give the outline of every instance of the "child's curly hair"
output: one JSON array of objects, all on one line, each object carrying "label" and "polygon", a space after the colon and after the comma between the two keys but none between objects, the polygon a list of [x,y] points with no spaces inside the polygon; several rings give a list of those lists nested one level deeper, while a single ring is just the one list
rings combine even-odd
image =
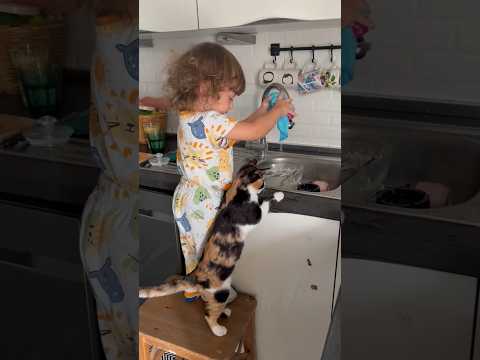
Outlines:
[{"label": "child's curly hair", "polygon": [[178,111],[192,110],[199,95],[198,92],[202,83],[206,85],[207,96],[217,97],[219,92],[226,89],[230,89],[237,95],[243,94],[245,87],[245,80],[243,71],[239,63],[233,54],[220,45],[213,43],[205,42],[197,45],[179,57],[172,65],[169,70],[166,86],[169,94],[171,106]]}]

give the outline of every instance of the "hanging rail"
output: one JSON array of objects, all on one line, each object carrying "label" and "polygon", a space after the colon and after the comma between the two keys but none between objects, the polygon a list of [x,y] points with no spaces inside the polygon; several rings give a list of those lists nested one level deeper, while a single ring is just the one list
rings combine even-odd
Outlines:
[{"label": "hanging rail", "polygon": [[335,45],[315,46],[293,47],[294,46],[288,47],[280,47],[280,43],[272,43],[270,46],[270,55],[275,57],[279,56],[280,52],[285,51],[292,53],[292,52],[299,51],[309,51],[324,50],[328,50],[341,49],[341,45]]}]

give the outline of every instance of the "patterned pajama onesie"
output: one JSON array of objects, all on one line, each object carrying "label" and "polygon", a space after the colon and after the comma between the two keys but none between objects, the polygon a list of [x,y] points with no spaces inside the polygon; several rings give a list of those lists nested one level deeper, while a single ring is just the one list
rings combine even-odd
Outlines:
[{"label": "patterned pajama onesie", "polygon": [[174,193],[172,208],[179,230],[181,246],[185,261],[186,273],[191,273],[196,267],[201,256],[205,242],[205,236],[215,217],[222,199],[224,191],[229,187],[232,181],[233,169],[233,142],[225,137],[235,125],[236,121],[232,118],[214,111],[200,113],[184,112],[179,113],[179,125],[177,135],[178,148],[177,155],[177,165],[182,175],[181,180]]},{"label": "patterned pajama onesie", "polygon": [[87,202],[83,211],[80,239],[80,251],[84,268],[87,274],[95,296],[98,322],[104,351],[108,360],[126,360],[137,359],[138,349],[138,249],[139,243],[137,222],[139,173],[138,168],[138,111],[138,25],[132,21],[113,16],[97,18],[96,31],[96,45],[91,74],[91,85],[92,99],[90,115],[90,139],[92,150],[102,171],[97,185]]}]

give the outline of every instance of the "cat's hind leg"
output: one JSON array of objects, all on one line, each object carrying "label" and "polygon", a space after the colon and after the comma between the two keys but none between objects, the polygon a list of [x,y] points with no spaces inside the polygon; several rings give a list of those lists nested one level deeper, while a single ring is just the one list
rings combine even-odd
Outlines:
[{"label": "cat's hind leg", "polygon": [[227,289],[222,289],[216,291],[212,293],[208,292],[204,297],[206,300],[206,311],[205,318],[212,332],[217,336],[222,336],[226,335],[227,331],[226,327],[219,324],[218,321],[219,317],[224,313],[228,316],[227,312],[228,313],[232,313],[226,307],[226,302],[229,296],[230,291]]},{"label": "cat's hind leg", "polygon": [[226,304],[229,304],[235,300],[238,295],[238,294],[234,288],[232,287],[230,287],[230,291],[229,296],[226,302]]}]

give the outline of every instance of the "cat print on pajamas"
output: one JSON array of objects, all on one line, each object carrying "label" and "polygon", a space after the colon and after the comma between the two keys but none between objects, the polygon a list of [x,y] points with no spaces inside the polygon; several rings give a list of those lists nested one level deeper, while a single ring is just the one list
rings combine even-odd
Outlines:
[{"label": "cat print on pajamas", "polygon": [[124,292],[120,283],[118,277],[114,271],[111,266],[111,259],[107,258],[102,268],[96,271],[92,271],[88,273],[88,276],[93,279],[97,279],[100,284],[102,288],[108,295],[112,303],[117,303],[121,302],[124,298]]},{"label": "cat print on pajamas", "polygon": [[199,205],[202,202],[210,198],[210,195],[206,188],[205,188],[202,186],[198,186],[195,192],[193,201],[195,205]]},{"label": "cat print on pajamas", "polygon": [[209,179],[213,182],[215,182],[219,180],[220,178],[220,172],[218,167],[216,166],[212,167],[207,170],[207,175]]},{"label": "cat print on pajamas", "polygon": [[205,126],[202,120],[203,120],[203,116],[200,117],[200,118],[193,122],[187,124],[190,126],[192,134],[195,138],[200,139],[206,139]]},{"label": "cat print on pajamas", "polygon": [[187,217],[186,213],[184,213],[181,217],[176,219],[182,226],[186,233],[191,231],[191,226]]},{"label": "cat print on pajamas", "polygon": [[124,61],[125,66],[128,73],[134,80],[139,81],[139,40],[137,39],[127,45],[121,44],[117,44],[116,47],[123,55]]},{"label": "cat print on pajamas", "polygon": [[249,232],[268,214],[271,200],[279,201],[283,200],[284,194],[276,191],[270,199],[259,199],[259,194],[264,189],[263,171],[256,166],[256,160],[251,160],[238,171],[236,179],[225,195],[226,201],[216,217],[209,232],[202,256],[196,269],[189,276],[174,276],[165,283],[159,286],[140,288],[139,294],[141,298],[149,298],[169,295],[183,291],[198,291],[206,304],[205,318],[214,335],[223,337],[227,332],[227,328],[219,324],[218,320],[222,314],[230,317],[231,311],[226,305],[235,299],[236,294],[231,287],[231,276],[236,264],[240,257]]}]

